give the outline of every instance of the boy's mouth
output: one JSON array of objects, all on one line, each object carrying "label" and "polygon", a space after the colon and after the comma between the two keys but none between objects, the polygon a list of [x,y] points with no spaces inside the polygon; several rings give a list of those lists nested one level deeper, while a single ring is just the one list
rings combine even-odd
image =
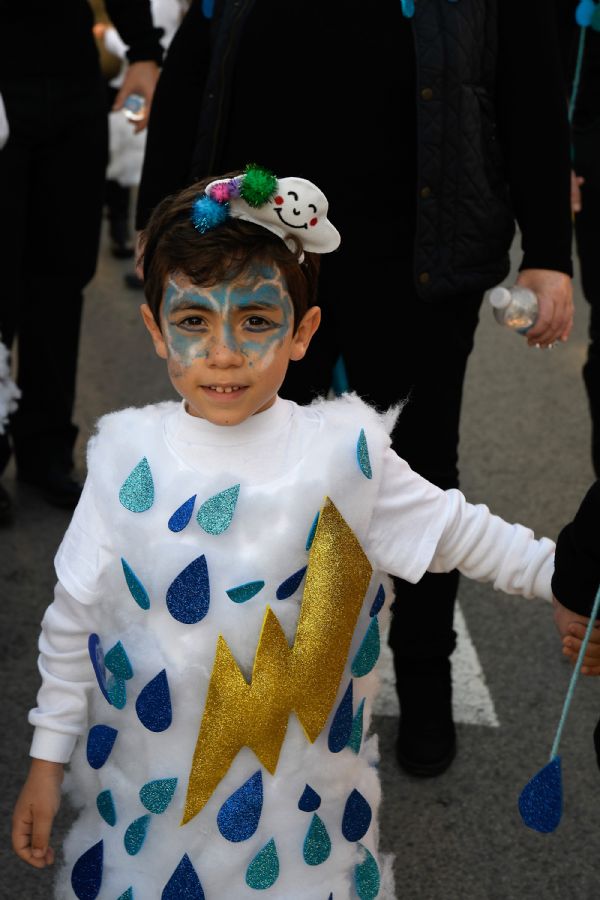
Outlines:
[{"label": "boy's mouth", "polygon": [[220,385],[216,384],[214,385],[208,385],[204,386],[205,390],[219,394],[231,394],[246,390],[247,385]]}]

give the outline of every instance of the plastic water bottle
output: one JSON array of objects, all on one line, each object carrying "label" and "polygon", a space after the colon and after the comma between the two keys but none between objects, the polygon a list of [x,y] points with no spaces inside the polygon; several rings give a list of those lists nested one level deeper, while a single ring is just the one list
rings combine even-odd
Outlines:
[{"label": "plastic water bottle", "polygon": [[521,334],[525,334],[532,326],[537,318],[538,310],[538,302],[535,293],[527,288],[516,285],[509,289],[503,286],[498,286],[489,291],[489,300],[493,308],[494,315],[497,321]]}]

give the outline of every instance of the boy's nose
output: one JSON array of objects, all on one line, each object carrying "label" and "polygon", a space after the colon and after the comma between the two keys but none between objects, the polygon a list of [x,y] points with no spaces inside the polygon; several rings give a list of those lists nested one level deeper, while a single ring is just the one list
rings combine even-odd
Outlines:
[{"label": "boy's nose", "polygon": [[211,348],[208,357],[208,363],[219,367],[238,366],[243,363],[243,355],[238,345],[234,341],[223,338],[216,341]]}]

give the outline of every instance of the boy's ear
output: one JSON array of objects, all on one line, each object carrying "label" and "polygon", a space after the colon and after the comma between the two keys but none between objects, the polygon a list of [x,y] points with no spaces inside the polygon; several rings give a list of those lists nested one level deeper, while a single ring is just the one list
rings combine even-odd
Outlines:
[{"label": "boy's ear", "polygon": [[157,355],[163,359],[167,359],[168,355],[167,347],[161,331],[157,324],[148,304],[145,303],[140,306],[140,311],[145,325],[152,339]]},{"label": "boy's ear", "polygon": [[305,356],[311,340],[318,328],[321,320],[321,312],[320,308],[316,306],[312,306],[307,311],[301,320],[293,337],[290,353],[290,360],[295,361],[299,361]]}]

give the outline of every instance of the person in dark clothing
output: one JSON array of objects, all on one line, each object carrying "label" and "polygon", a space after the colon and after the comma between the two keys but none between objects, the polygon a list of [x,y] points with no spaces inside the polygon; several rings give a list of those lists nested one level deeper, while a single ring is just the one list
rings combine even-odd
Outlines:
[{"label": "person in dark clothing", "polygon": [[[289,0],[283,15],[274,0],[216,0],[211,19],[204,17],[207,5],[195,0],[172,42],[151,115],[136,217],[140,229],[159,200],[197,177],[257,162],[284,177],[288,172],[306,173],[328,185],[329,198],[337,213],[342,245],[322,266],[319,297],[324,317],[313,355],[287,376],[282,395],[303,404],[330,389],[333,369],[341,353],[351,389],[382,409],[409,397],[393,435],[393,446],[416,471],[444,489],[457,486],[459,422],[463,383],[484,291],[507,276],[515,217],[521,229],[524,254],[518,281],[538,293],[540,312],[527,343],[545,348],[568,336],[572,319],[569,188],[569,135],[555,18],[544,0],[523,4],[515,0],[420,0],[410,18],[410,3],[376,3],[366,16],[363,4]],[[454,757],[456,741],[452,716],[450,655],[456,643],[452,623],[459,573],[427,575],[415,586],[397,580],[395,613],[389,639],[393,649],[401,713],[397,749],[399,764],[414,775],[443,773]],[[376,340],[366,340],[357,316],[368,290],[379,325]],[[429,639],[421,640],[425,620]]]},{"label": "person in dark clothing", "polygon": [[[18,337],[18,385],[22,393],[16,413],[11,417],[8,434],[0,435],[0,474],[14,454],[18,480],[34,486],[52,504],[74,508],[82,488],[71,475],[77,428],[72,422],[83,289],[95,272],[101,219],[107,151],[106,97],[92,32],[93,16],[87,0],[66,0],[58,5],[36,0],[20,4],[0,0],[0,93],[4,99],[10,135],[0,154],[0,266],[4,275],[0,304],[0,332],[9,348]],[[112,0],[106,4],[130,51],[131,69],[115,105],[120,106],[128,93],[135,91],[151,99],[162,56],[158,30],[153,27],[148,0]],[[4,523],[11,518],[10,497],[1,487],[0,508]]]}]

